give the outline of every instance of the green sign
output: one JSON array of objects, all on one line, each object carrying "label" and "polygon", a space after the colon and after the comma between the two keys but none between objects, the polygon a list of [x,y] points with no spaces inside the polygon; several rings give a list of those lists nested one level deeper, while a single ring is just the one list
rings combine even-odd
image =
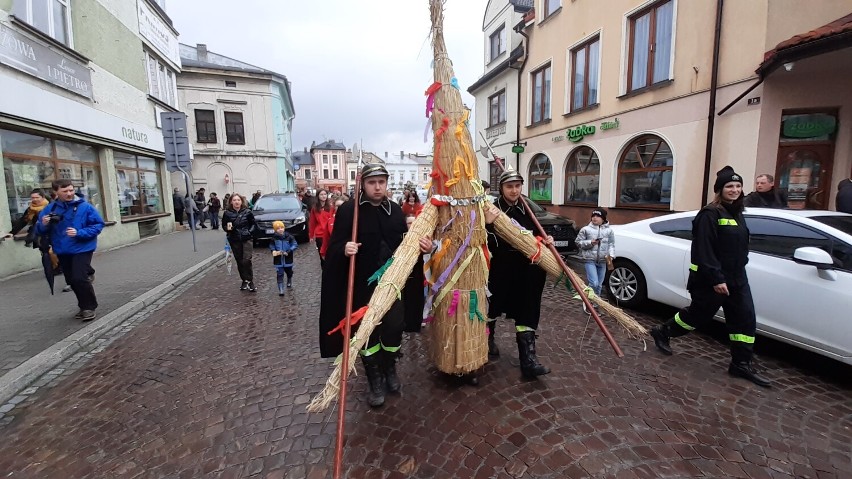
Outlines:
[{"label": "green sign", "polygon": [[837,123],[836,118],[832,115],[822,114],[787,115],[782,121],[782,135],[787,138],[800,138],[798,139],[823,137],[833,134],[836,130]]},{"label": "green sign", "polygon": [[570,141],[574,142],[578,142],[583,140],[586,135],[592,135],[596,132],[596,127],[592,125],[581,125],[571,129],[566,130],[566,136]]},{"label": "green sign", "polygon": [[513,146],[511,150],[512,152],[517,154],[524,153],[525,149],[524,146],[518,145],[514,146]]}]

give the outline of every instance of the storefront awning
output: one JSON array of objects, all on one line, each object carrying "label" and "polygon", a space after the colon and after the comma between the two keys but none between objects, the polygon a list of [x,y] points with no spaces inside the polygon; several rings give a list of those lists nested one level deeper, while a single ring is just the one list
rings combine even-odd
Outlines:
[{"label": "storefront awning", "polygon": [[837,50],[852,47],[852,13],[846,16],[818,28],[805,33],[796,35],[780,43],[773,49],[765,53],[763,61],[755,71],[762,79],[783,64]]}]

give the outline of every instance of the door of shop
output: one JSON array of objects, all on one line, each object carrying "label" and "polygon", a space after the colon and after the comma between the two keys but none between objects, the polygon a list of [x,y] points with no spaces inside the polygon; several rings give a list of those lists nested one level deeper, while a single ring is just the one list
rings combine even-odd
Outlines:
[{"label": "door of shop", "polygon": [[831,176],[834,150],[833,144],[808,144],[780,145],[778,151],[776,177],[776,186],[782,190],[786,190],[788,195],[788,206],[792,209],[827,209],[830,200]]}]

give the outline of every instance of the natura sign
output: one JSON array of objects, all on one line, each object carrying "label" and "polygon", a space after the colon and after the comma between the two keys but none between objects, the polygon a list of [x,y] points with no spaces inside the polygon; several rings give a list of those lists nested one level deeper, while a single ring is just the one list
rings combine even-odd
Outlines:
[{"label": "natura sign", "polygon": [[92,98],[91,83],[91,74],[88,67],[51,49],[26,35],[5,25],[0,24],[0,62],[8,66],[35,77],[87,98]]}]

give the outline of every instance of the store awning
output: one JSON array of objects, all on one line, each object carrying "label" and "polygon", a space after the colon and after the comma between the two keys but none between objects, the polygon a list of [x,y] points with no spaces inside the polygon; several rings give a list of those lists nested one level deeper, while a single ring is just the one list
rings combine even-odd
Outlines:
[{"label": "store awning", "polygon": [[780,43],[773,49],[765,53],[763,61],[755,71],[762,79],[783,64],[837,50],[852,47],[852,12],[850,14],[823,26],[805,33],[796,35]]}]

